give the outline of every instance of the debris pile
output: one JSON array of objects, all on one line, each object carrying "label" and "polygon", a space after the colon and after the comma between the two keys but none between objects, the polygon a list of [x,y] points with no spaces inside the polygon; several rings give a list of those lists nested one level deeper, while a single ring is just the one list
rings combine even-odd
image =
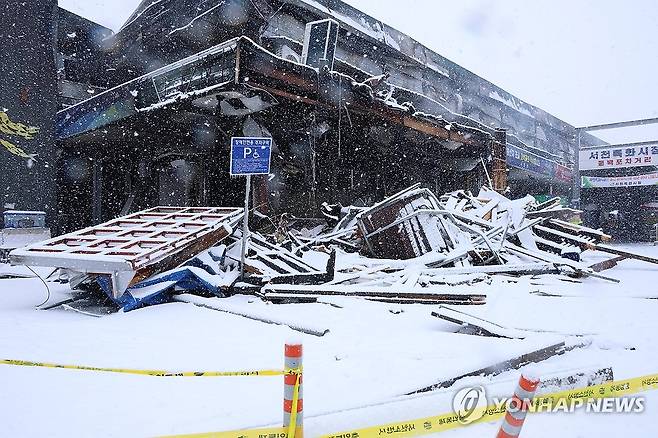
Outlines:
[{"label": "debris pile", "polygon": [[[658,264],[656,259],[624,251],[606,244],[612,237],[599,231],[569,222],[580,212],[561,206],[559,197],[539,204],[530,196],[513,200],[484,187],[477,196],[460,190],[436,197],[430,190],[414,185],[370,207],[348,207],[323,205],[324,220],[298,220],[283,216],[278,226],[266,233],[250,232],[245,263],[245,278],[240,278],[241,233],[236,227],[244,215],[240,208],[156,207],[14,251],[10,255],[11,263],[62,268],[66,272],[73,288],[101,290],[118,305],[128,310],[147,304],[161,302],[183,292],[222,297],[238,293],[253,295],[272,302],[314,302],[324,297],[358,298],[391,303],[458,304],[476,305],[486,303],[486,293],[473,293],[474,285],[491,283],[491,275],[522,276],[554,273],[578,277],[590,276],[612,281],[617,281],[600,273],[626,257]],[[580,252],[593,249],[614,254],[614,258],[589,266],[580,262]]]}]

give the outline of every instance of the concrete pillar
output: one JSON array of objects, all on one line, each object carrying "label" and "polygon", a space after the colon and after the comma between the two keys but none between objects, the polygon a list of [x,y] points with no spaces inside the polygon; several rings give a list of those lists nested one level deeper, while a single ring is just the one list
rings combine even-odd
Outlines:
[{"label": "concrete pillar", "polygon": [[581,204],[581,180],[579,164],[579,159],[581,144],[582,130],[577,129],[577,138],[575,156],[573,170],[573,175],[574,181],[572,195],[572,203],[576,208],[580,208]]},{"label": "concrete pillar", "polygon": [[0,53],[0,121],[5,129],[0,131],[0,209],[42,210],[47,212],[47,225],[53,227],[55,204],[55,122],[57,107],[57,89],[55,56],[57,21],[57,0],[3,0],[0,4],[0,39],[2,46]]},{"label": "concrete pillar", "polygon": [[494,133],[494,138],[492,144],[492,157],[490,173],[494,190],[502,194],[507,188],[507,174],[506,151],[506,129],[496,129]]}]

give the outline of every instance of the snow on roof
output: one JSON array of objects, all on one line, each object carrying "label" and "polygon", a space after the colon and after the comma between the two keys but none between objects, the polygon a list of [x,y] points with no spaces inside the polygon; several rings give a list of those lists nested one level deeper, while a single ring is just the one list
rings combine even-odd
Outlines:
[{"label": "snow on roof", "polygon": [[5,213],[4,214],[27,215],[44,215],[47,214],[43,211],[31,211],[11,210],[7,210],[3,212]]}]

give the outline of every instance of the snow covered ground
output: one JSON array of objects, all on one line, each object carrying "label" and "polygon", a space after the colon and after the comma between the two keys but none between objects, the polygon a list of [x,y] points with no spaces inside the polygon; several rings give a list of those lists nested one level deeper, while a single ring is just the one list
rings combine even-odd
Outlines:
[{"label": "snow covered ground", "polygon": [[[457,309],[516,328],[542,331],[521,340],[499,339],[453,333],[459,327],[429,315],[435,306],[387,304],[341,298],[326,299],[324,303],[273,305],[248,297],[193,299],[211,306],[218,303],[233,310],[256,313],[321,331],[330,330],[324,337],[302,334],[282,325],[267,324],[227,313],[178,302],[98,318],[60,309],[44,311],[33,308],[45,298],[45,287],[38,278],[0,279],[0,358],[108,367],[184,370],[242,370],[282,368],[284,342],[298,339],[304,343],[304,404],[306,437],[451,412],[451,399],[456,389],[483,379],[474,377],[451,388],[414,396],[402,396],[408,392],[564,340],[568,342],[591,341],[591,345],[542,362],[537,368],[543,378],[611,366],[617,379],[658,372],[658,349],[653,337],[658,326],[658,266],[628,259],[603,274],[622,280],[618,285],[590,278],[577,283],[563,281],[549,275],[536,278],[495,277],[490,284],[478,283],[471,286],[452,286],[456,290],[487,294],[486,306],[462,306]],[[282,377],[234,377],[168,378],[0,365],[0,437],[36,437],[147,436],[250,428],[281,424]],[[639,414],[530,414],[522,435],[528,437],[577,437],[652,436],[658,414],[658,392],[647,393],[646,412]],[[490,395],[511,396],[519,372],[507,372],[484,382]],[[484,423],[443,433],[447,436],[464,437],[494,436],[499,423]],[[632,245],[633,250],[658,257],[658,246]],[[0,265],[0,274],[8,272],[33,274],[24,268]],[[49,282],[54,297],[64,293],[67,286]],[[584,253],[590,262],[599,261],[610,256],[598,253]]]}]

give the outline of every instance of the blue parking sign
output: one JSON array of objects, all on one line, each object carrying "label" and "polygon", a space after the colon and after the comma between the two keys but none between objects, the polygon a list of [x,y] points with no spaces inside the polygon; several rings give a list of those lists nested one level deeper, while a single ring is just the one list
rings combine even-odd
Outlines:
[{"label": "blue parking sign", "polygon": [[231,156],[230,175],[250,175],[269,174],[270,170],[270,165],[272,138],[246,137],[233,137],[231,140]]}]

